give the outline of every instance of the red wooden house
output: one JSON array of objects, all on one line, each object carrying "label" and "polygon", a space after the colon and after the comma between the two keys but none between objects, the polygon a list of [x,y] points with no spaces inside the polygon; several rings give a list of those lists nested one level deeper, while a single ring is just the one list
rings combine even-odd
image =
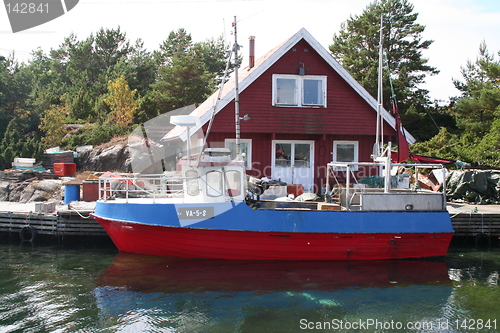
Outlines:
[{"label": "red wooden house", "polygon": [[[248,115],[250,119],[241,121],[241,148],[247,162],[247,173],[256,177],[267,177],[284,181],[290,184],[303,184],[306,192],[319,192],[324,185],[326,164],[332,161],[353,161],[370,162],[376,135],[377,102],[305,29],[301,29],[298,33],[254,62],[250,54],[250,65],[239,70],[240,116]],[[207,124],[215,108],[216,115],[207,142],[210,148],[220,147],[235,148],[234,80],[231,80],[191,113],[200,117],[200,125],[206,130]],[[382,110],[384,141],[396,141],[395,120],[386,110]],[[411,144],[416,140],[407,133],[407,141]]]}]

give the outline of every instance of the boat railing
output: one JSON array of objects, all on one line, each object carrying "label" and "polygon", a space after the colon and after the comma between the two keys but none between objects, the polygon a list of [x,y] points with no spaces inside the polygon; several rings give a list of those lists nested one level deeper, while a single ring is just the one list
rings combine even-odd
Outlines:
[{"label": "boat railing", "polygon": [[[347,210],[361,210],[366,209],[363,200],[367,201],[368,196],[372,196],[377,195],[381,198],[387,199],[392,197],[403,196],[416,198],[416,195],[423,195],[428,194],[433,196],[432,198],[442,202],[442,209],[446,209],[446,193],[445,170],[443,165],[433,164],[396,164],[381,162],[332,162],[327,164],[327,172],[325,197],[332,201],[336,201]],[[443,178],[441,182],[427,187],[424,183],[427,179],[425,174],[430,174],[430,170],[440,170]],[[387,179],[386,174],[390,175]],[[408,205],[407,209],[412,206]]]},{"label": "boat railing", "polygon": [[185,194],[184,183],[186,178],[182,178],[179,172],[166,172],[162,174],[148,174],[126,173],[118,173],[106,174],[99,177],[99,200],[105,201],[117,198],[124,198],[128,201],[129,198],[150,198],[153,200],[161,198],[183,198]]}]

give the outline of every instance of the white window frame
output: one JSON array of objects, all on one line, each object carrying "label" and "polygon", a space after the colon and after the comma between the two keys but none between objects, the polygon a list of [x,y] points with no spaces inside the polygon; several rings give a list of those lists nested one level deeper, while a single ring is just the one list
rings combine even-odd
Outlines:
[{"label": "white window frame", "polygon": [[[297,144],[310,144],[310,153],[309,166],[305,168],[310,169],[310,173],[306,174],[303,173],[303,167],[295,167],[295,150],[292,148],[290,159],[290,166],[285,166],[281,168],[289,168],[291,172],[289,175],[291,178],[285,181],[291,181],[296,184],[302,182],[306,183],[302,183],[306,192],[314,192],[314,185],[315,163],[314,157],[315,147],[315,140],[272,140],[271,142],[272,146],[271,151],[271,177],[275,179],[282,178],[276,175],[277,169],[281,167],[276,164],[276,144],[290,144],[293,146]],[[295,172],[299,173],[298,178]]]},{"label": "white window frame", "polygon": [[[342,163],[342,162],[337,161],[337,146],[343,144],[350,144],[354,145],[354,160],[349,162],[359,162],[359,143],[360,142],[356,141],[335,140],[334,142],[333,140],[333,149],[332,156],[333,162],[337,162]],[[340,171],[345,171],[345,168],[341,167],[333,167],[333,170]],[[355,166],[351,166],[351,170],[354,171],[358,171],[358,167],[356,164]]]},{"label": "white window frame", "polygon": [[[274,104],[272,105],[285,106],[297,106],[298,104],[298,96],[299,96],[298,92],[300,91],[298,85],[298,81],[296,76],[286,75],[273,75],[273,100]],[[293,80],[294,82],[294,98],[293,102],[289,103],[279,103],[278,100],[278,80],[281,80],[279,79]]]},{"label": "white window frame", "polygon": [[195,170],[190,170],[186,171],[185,175],[186,177],[186,184],[187,194],[191,196],[196,196],[200,194],[199,179],[198,172]]},{"label": "white window frame", "polygon": [[[245,143],[247,146],[247,150],[246,154],[244,158],[245,162],[246,170],[251,170],[252,168],[252,140],[250,139],[240,139],[240,143]],[[236,143],[236,139],[225,139],[225,140],[224,144],[225,148],[230,149],[230,143]]]},{"label": "white window frame", "polygon": [[[206,192],[208,196],[215,197],[220,197],[224,192],[224,183],[223,176],[224,176],[222,172],[217,170],[211,170],[207,172],[206,173]],[[218,176],[217,183],[215,183],[211,177],[212,174]]]},{"label": "white window frame", "polygon": [[[297,107],[322,108],[327,106],[326,99],[327,101],[327,76],[300,75],[273,74],[272,106],[287,107]],[[322,103],[318,104],[306,104],[304,101],[304,81],[309,79],[318,80],[322,82]],[[295,100],[293,104],[278,103],[277,84],[278,79],[295,79]]]},{"label": "white window frame", "polygon": [[[241,172],[237,170],[228,170],[224,172],[224,180],[226,192],[228,196],[235,197],[240,196],[243,192],[243,190],[241,180]],[[233,177],[230,176],[233,175]]]}]

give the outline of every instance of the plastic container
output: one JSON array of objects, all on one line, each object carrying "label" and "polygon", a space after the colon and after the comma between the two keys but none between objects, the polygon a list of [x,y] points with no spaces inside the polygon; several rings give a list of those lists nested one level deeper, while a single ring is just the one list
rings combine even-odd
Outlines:
[{"label": "plastic container", "polygon": [[33,166],[36,161],[34,158],[15,158],[13,163],[12,164],[13,167],[33,167]]},{"label": "plastic container", "polygon": [[80,185],[68,184],[66,186],[65,184],[64,199],[64,204],[68,204],[74,201],[79,201],[80,199]]},{"label": "plastic container", "polygon": [[291,184],[287,185],[287,194],[292,194],[296,197],[304,193],[304,186],[299,184]]},{"label": "plastic container", "polygon": [[54,163],[54,174],[58,175],[59,176],[70,176],[76,173],[76,164],[74,163]]},{"label": "plastic container", "polygon": [[56,151],[56,152],[44,154],[42,162],[42,164],[45,168],[50,170],[54,170],[54,164],[57,163],[74,163],[74,152],[70,151],[60,152],[61,151]]}]

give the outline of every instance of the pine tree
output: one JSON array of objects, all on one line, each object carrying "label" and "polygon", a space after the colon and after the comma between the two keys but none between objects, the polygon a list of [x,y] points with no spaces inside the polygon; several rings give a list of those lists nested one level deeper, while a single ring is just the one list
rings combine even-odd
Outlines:
[{"label": "pine tree", "polygon": [[428,91],[419,86],[425,82],[425,76],[439,73],[435,68],[427,65],[427,59],[423,58],[422,51],[428,48],[432,44],[433,40],[423,40],[421,35],[425,27],[417,23],[418,14],[413,13],[414,6],[406,0],[380,0],[370,4],[360,16],[355,15],[342,24],[340,32],[334,35],[330,50],[334,56],[367,91],[375,97],[377,96],[379,37],[380,21],[382,15],[383,27],[383,46],[386,57],[386,66],[384,76],[384,94],[385,108],[389,109],[389,99],[392,94],[390,90],[389,75],[391,75],[396,97],[402,113],[413,104],[419,111],[423,107],[429,105]]},{"label": "pine tree", "polygon": [[454,113],[458,120],[458,126],[463,129],[471,132],[478,136],[483,136],[488,132],[494,120],[500,118],[500,61],[494,59],[494,56],[488,52],[486,43],[482,42],[479,48],[479,56],[475,62],[468,61],[466,66],[462,67],[461,71],[464,81],[454,81],[456,87],[462,92],[462,96],[458,99],[453,109]]},{"label": "pine tree", "polygon": [[8,125],[5,133],[0,143],[0,168],[10,168],[14,159],[18,157],[33,158],[40,160],[42,157],[39,153],[41,149],[42,145],[38,136],[32,132],[27,132],[28,127],[27,124],[27,120],[17,118],[13,118]]},{"label": "pine tree", "polygon": [[[463,93],[456,102],[452,110],[457,120],[458,127],[462,130],[461,137],[466,144],[462,145],[463,155],[466,155],[466,160],[476,165],[500,167],[500,61],[488,52],[486,43],[482,42],[479,49],[479,55],[475,62],[468,61],[466,66],[462,68],[463,81],[455,80],[455,85]],[[464,138],[468,138],[467,142]]]}]

